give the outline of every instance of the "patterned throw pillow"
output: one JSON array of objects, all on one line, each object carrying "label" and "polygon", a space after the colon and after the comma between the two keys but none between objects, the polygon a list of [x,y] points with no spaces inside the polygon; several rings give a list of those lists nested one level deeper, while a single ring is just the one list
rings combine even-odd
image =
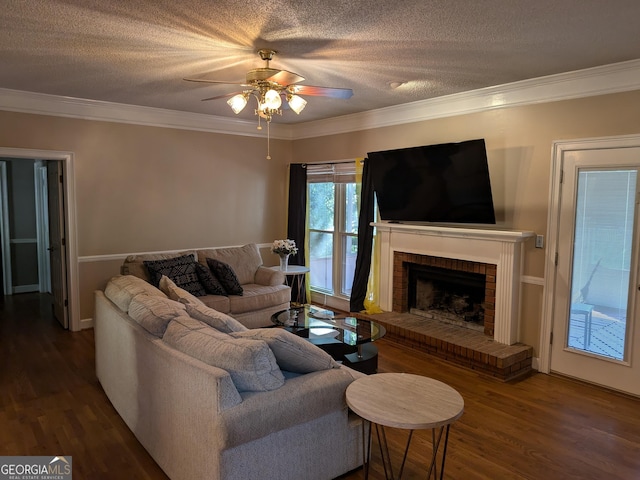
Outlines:
[{"label": "patterned throw pillow", "polygon": [[243,290],[234,271],[228,264],[212,258],[207,258],[207,263],[211,271],[220,282],[229,296],[230,295],[243,295]]},{"label": "patterned throw pillow", "polygon": [[196,263],[196,272],[198,277],[206,292],[210,294],[224,296],[228,296],[224,288],[220,282],[212,273],[207,267],[199,263]]},{"label": "patterned throw pillow", "polygon": [[149,272],[151,283],[158,288],[162,276],[165,275],[170,279],[179,287],[185,290],[195,296],[202,296],[206,295],[206,291],[200,282],[196,270],[196,261],[192,255],[187,255],[169,259],[152,261],[143,261]]}]

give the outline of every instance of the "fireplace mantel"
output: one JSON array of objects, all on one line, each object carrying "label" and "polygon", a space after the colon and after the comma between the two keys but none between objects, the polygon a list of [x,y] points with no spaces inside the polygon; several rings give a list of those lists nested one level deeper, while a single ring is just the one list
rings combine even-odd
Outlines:
[{"label": "fireplace mantel", "polygon": [[388,223],[373,223],[379,234],[380,242],[380,307],[386,311],[392,311],[393,297],[393,258],[395,252],[400,252],[479,262],[497,265],[494,341],[510,345],[518,342],[520,281],[523,242],[534,236],[534,232],[486,228],[460,227]]}]

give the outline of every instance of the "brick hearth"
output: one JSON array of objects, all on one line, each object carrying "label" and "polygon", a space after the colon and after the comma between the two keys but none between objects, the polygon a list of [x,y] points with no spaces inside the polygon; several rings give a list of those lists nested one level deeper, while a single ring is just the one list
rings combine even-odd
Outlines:
[{"label": "brick hearth", "polygon": [[383,325],[387,329],[386,339],[420,350],[504,381],[512,380],[530,374],[532,370],[533,347],[522,344],[506,345],[495,341],[481,332],[436,321],[425,322],[424,318],[410,313],[385,312],[378,314],[370,315],[359,313],[350,315],[374,321]]}]

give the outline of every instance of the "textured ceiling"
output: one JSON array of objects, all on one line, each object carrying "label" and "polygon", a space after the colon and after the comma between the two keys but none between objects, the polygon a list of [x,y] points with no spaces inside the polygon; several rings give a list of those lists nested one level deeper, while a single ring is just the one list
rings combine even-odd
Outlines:
[{"label": "textured ceiling", "polygon": [[[228,0],[4,0],[0,12],[0,87],[33,92],[234,117],[224,99],[204,102],[200,99],[239,90],[233,86],[184,82],[183,77],[200,77],[243,83],[246,71],[264,66],[255,50],[268,47],[279,51],[270,67],[292,71],[307,78],[302,84],[349,88],[355,93],[350,100],[310,97],[308,107],[298,116],[288,110],[274,122],[296,123],[348,114],[526,79],[640,58],[640,0],[419,0],[367,1],[271,0],[267,2]],[[253,108],[246,108],[239,118],[253,119]]]}]

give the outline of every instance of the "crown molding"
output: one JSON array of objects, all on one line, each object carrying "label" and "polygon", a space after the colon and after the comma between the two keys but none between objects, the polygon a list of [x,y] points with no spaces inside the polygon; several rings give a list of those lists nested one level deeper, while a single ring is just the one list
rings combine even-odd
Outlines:
[{"label": "crown molding", "polygon": [[630,91],[640,89],[640,59],[548,76],[479,89],[430,99],[317,121],[293,125],[293,138],[298,139],[322,136],[411,123],[508,107],[550,102]]},{"label": "crown molding", "polygon": [[[271,137],[275,139],[294,140],[404,124],[515,106],[557,101],[622,92],[640,89],[640,59],[516,82],[368,111],[359,113],[299,124],[271,124]],[[163,109],[52,95],[0,88],[0,110],[122,123],[200,131],[232,135],[263,137],[265,132],[256,130],[256,122],[224,117]]]},{"label": "crown molding", "polygon": [[[265,133],[256,129],[256,122],[224,117],[171,110],[151,107],[139,106],[94,100],[45,94],[0,88],[0,110],[92,120],[199,131],[232,135],[263,137]],[[271,138],[291,140],[292,138],[289,125],[271,124]]]}]

